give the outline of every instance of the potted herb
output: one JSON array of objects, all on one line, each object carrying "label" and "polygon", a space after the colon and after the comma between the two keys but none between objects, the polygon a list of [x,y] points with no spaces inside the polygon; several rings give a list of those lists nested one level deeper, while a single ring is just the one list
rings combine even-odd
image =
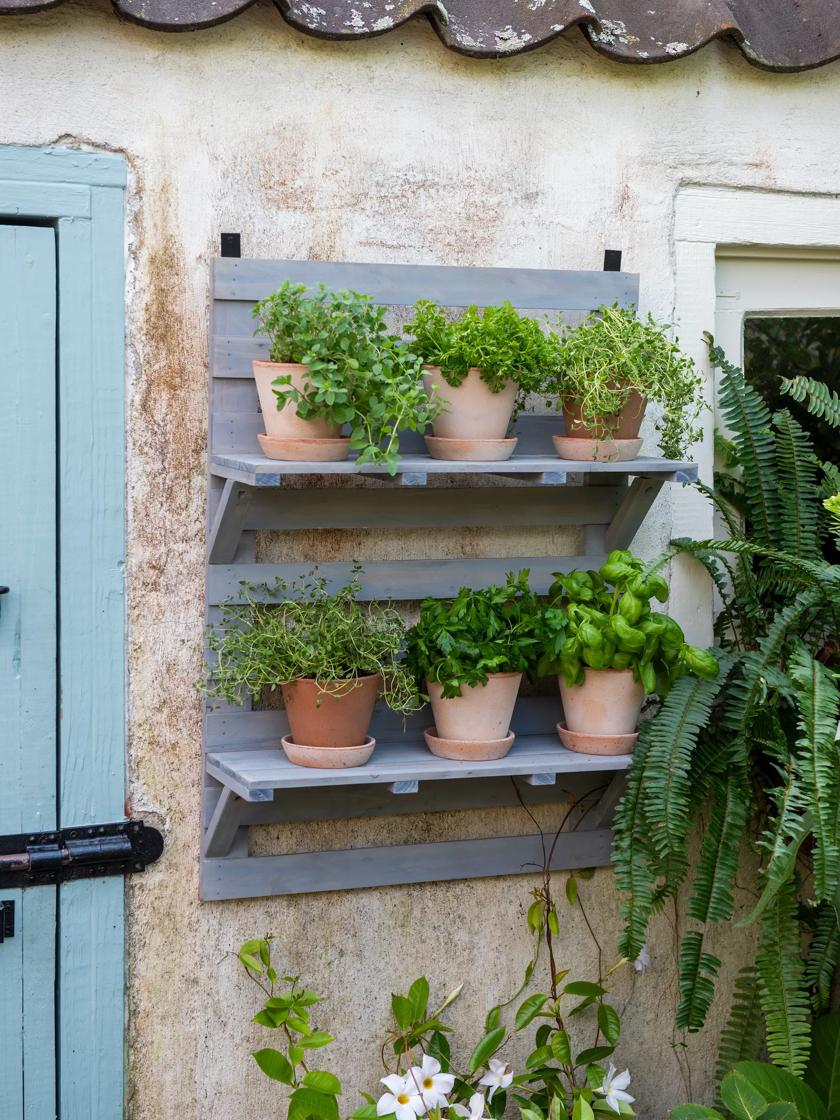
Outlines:
[{"label": "potted herb", "polygon": [[463,587],[453,601],[427,599],[422,603],[418,623],[408,631],[406,661],[431,704],[435,725],[424,733],[431,753],[441,757],[474,761],[501,758],[509,751],[515,738],[510,723],[523,673],[534,670],[540,651],[541,608],[528,585],[528,570],[523,570],[516,576],[509,572],[506,586],[474,590]]},{"label": "potted herb", "polygon": [[548,594],[554,605],[563,604],[565,612],[552,612],[547,628],[552,635],[565,721],[558,724],[558,735],[568,749],[591,754],[624,754],[631,749],[637,737],[636,728],[645,694],[656,692],[664,695],[676,680],[688,674],[714,679],[720,669],[713,654],[686,644],[682,630],[673,619],[651,610],[650,599],[666,602],[669,588],[664,578],[625,550],[614,550],[599,571],[576,571],[558,575]]},{"label": "potted herb", "polygon": [[431,399],[440,402],[442,409],[433,422],[433,436],[425,437],[431,457],[458,460],[505,460],[513,453],[517,440],[506,436],[515,408],[527,394],[540,388],[557,345],[556,335],[546,334],[538,322],[521,316],[509,302],[480,311],[471,305],[458,319],[447,319],[443,309],[432,301],[422,300],[415,305],[415,317],[405,328],[413,335],[412,350],[423,361],[424,383]]},{"label": "potted herb", "polygon": [[[270,338],[270,361],[254,360],[253,367],[267,433],[258,440],[269,458],[318,461],[339,460],[356,450],[358,463],[383,463],[395,474],[401,430],[423,430],[440,407],[429,399],[420,381],[420,362],[401,339],[387,331],[384,309],[375,305],[369,296],[347,291],[332,291],[321,285],[314,291],[287,281],[271,296],[255,305],[252,312],[259,321],[258,331]],[[341,437],[342,425],[349,425],[349,436]]]},{"label": "potted herb", "polygon": [[289,585],[279,580],[272,588],[243,585],[243,602],[222,604],[220,623],[210,628],[208,643],[215,662],[206,672],[205,693],[239,704],[245,694],[257,701],[280,689],[291,729],[281,742],[289,760],[300,765],[326,768],[361,765],[370,758],[376,741],[367,734],[377,698],[380,694],[392,709],[405,712],[419,708],[419,701],[412,677],[400,661],[405,634],[401,619],[391,607],[371,604],[363,608],[357,601],[361,588],[358,569],[345,587],[329,594],[324,578],[308,577]]},{"label": "potted herb", "polygon": [[604,305],[564,336],[558,348],[553,375],[549,382],[564,416],[565,435],[554,437],[555,447],[562,458],[578,460],[596,459],[608,461],[634,459],[642,444],[638,433],[649,401],[662,405],[662,414],[656,425],[663,456],[673,459],[683,458],[689,445],[701,436],[698,420],[702,406],[702,381],[691,359],[682,354],[676,342],[667,337],[670,325],[657,323],[649,314],[645,320],[636,317],[634,310]]}]

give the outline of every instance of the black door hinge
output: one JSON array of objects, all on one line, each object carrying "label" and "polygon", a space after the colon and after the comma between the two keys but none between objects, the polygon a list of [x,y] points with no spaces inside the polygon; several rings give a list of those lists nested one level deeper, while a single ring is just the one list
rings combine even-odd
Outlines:
[{"label": "black door hinge", "polygon": [[15,901],[6,899],[8,900],[0,900],[0,945],[7,939],[14,937],[15,931]]},{"label": "black door hinge", "polygon": [[78,879],[141,872],[162,854],[163,838],[160,832],[137,819],[115,823],[67,828],[50,832],[0,836],[0,888],[55,884]]}]

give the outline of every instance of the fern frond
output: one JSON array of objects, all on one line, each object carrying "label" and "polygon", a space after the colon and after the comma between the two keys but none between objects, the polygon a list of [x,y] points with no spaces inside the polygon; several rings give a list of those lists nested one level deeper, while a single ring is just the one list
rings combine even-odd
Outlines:
[{"label": "fern frond", "polygon": [[712,346],[710,350],[710,360],[721,372],[719,400],[722,415],[731,434],[743,472],[743,482],[749,517],[753,530],[760,540],[767,544],[778,542],[779,522],[779,482],[776,469],[774,436],[771,430],[771,416],[761,397],[745,380],[743,371],[729,363],[720,348]]},{"label": "fern frond", "polygon": [[734,983],[732,1000],[728,1018],[720,1038],[716,1068],[716,1080],[719,1084],[723,1077],[739,1062],[758,1058],[761,1052],[764,1036],[764,1027],[759,996],[757,972],[753,965],[741,969]]},{"label": "fern frond", "polygon": [[798,702],[798,732],[794,754],[794,762],[803,780],[813,819],[814,848],[813,853],[813,891],[817,901],[833,900],[840,882],[840,838],[838,834],[838,803],[840,799],[840,754],[837,741],[837,731],[840,697],[833,675],[826,666],[812,658],[805,648],[799,646],[788,661],[788,672],[796,686],[795,698]]},{"label": "fern frond", "polygon": [[833,427],[840,428],[840,396],[834,392],[822,381],[805,376],[798,376],[791,379],[783,378],[780,383],[781,390],[796,401],[804,405],[811,414],[818,418],[823,419]]},{"label": "fern frond", "polygon": [[656,876],[652,866],[655,856],[650,847],[650,830],[645,817],[642,793],[648,744],[647,721],[642,728],[634,750],[632,763],[627,775],[627,787],[616,808],[613,823],[613,849],[612,858],[617,885],[623,896],[621,903],[621,915],[624,924],[619,939],[619,954],[631,960],[636,960],[645,943],[649,921],[655,909],[654,895]]},{"label": "fern frond", "polygon": [[[670,880],[683,877],[687,866],[687,845],[691,792],[688,778],[692,755],[701,729],[709,723],[713,701],[723,686],[728,668],[728,658],[715,680],[685,677],[677,681],[666,697],[655,719],[643,725],[646,738],[645,781],[642,796],[652,844],[662,865],[668,864],[666,876]],[[682,875],[672,873],[682,869]]]},{"label": "fern frond", "polygon": [[780,488],[780,536],[776,546],[783,551],[788,551],[799,557],[815,559],[820,555],[818,528],[819,503],[817,497],[817,476],[818,464],[811,439],[786,408],[774,415],[773,422],[777,432],[776,447],[776,465]]},{"label": "fern frond", "polygon": [[800,1077],[807,1066],[810,1050],[810,1007],[805,985],[804,968],[800,950],[800,929],[797,917],[796,887],[791,882],[778,894],[762,920],[756,960],[761,1005],[765,1020],[768,1052],[773,1063]]},{"label": "fern frond", "polygon": [[708,826],[702,842],[701,851],[687,908],[688,914],[702,923],[726,921],[731,917],[734,904],[734,887],[741,843],[747,820],[748,803],[746,791],[733,772],[723,781],[718,780],[711,786],[712,806]]},{"label": "fern frond", "polygon": [[702,1029],[714,994],[715,983],[721,963],[718,957],[703,951],[703,934],[699,931],[693,930],[685,933],[682,941],[679,960],[679,981],[680,999],[676,1015],[676,1027],[693,1033]]},{"label": "fern frond", "polygon": [[821,1014],[829,1009],[832,988],[840,956],[840,929],[835,908],[832,903],[824,903],[816,910],[813,922],[813,934],[809,947],[805,965],[805,980],[811,991],[811,1003],[815,1014]]}]

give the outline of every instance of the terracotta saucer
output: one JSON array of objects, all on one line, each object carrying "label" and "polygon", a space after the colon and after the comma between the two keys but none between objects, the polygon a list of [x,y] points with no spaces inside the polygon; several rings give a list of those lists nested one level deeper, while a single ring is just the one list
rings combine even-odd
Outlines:
[{"label": "terracotta saucer", "polygon": [[289,761],[296,765],[312,768],[333,769],[341,769],[361,766],[368,762],[374,751],[376,743],[374,738],[368,737],[366,742],[360,746],[342,747],[315,747],[294,743],[289,736],[283,736],[282,747]]},{"label": "terracotta saucer", "polygon": [[618,462],[629,461],[637,457],[643,442],[641,438],[615,440],[611,439],[600,440],[583,437],[553,435],[552,438],[556,452],[561,459],[577,461]]},{"label": "terracotta saucer", "polygon": [[265,456],[274,460],[318,462],[339,461],[347,458],[350,448],[350,438],[282,438],[270,437],[264,434],[258,434],[258,440]]},{"label": "terracotta saucer", "polygon": [[477,462],[506,460],[510,458],[518,442],[518,437],[495,439],[461,438],[448,438],[426,435],[425,440],[429,454],[432,458],[453,461],[472,461]]},{"label": "terracotta saucer", "polygon": [[431,753],[438,757],[453,760],[470,762],[495,760],[505,757],[512,747],[515,737],[512,731],[504,739],[480,741],[469,741],[439,738],[435,726],[424,730],[424,736],[427,746]]},{"label": "terracotta saucer", "polygon": [[638,736],[638,732],[622,735],[589,734],[580,732],[571,731],[560,721],[556,726],[559,738],[566,748],[577,753],[608,756],[630,754]]}]

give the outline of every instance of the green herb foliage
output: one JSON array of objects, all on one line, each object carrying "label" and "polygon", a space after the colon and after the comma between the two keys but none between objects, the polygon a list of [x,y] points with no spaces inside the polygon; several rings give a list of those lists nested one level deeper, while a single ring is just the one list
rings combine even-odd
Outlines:
[{"label": "green herb foliage", "polygon": [[617,304],[600,308],[577,327],[568,330],[562,338],[555,362],[556,372],[546,388],[557,395],[559,408],[565,401],[580,404],[583,424],[600,428],[608,433],[617,427],[618,415],[634,389],[646,400],[662,405],[662,415],[656,426],[663,455],[673,459],[683,458],[689,445],[701,437],[699,418],[703,405],[703,383],[692,362],[667,335],[671,325],[657,323],[650,314],[644,319],[637,318],[633,308],[620,308]]},{"label": "green herb foliage", "polygon": [[710,678],[716,677],[719,670],[718,662],[710,652],[688,645],[678,624],[666,615],[651,611],[650,600],[667,601],[669,585],[655,567],[646,566],[628,550],[613,550],[599,571],[573,571],[567,574],[558,573],[548,595],[552,603],[566,608],[547,616],[546,627],[551,636],[550,664],[543,661],[540,669],[560,671],[569,686],[584,684],[585,668],[600,669],[632,670],[637,681],[641,681],[647,693],[666,694],[677,680],[688,674]]},{"label": "green herb foliage", "polygon": [[[771,415],[762,398],[713,345],[710,359],[720,370],[720,405],[727,428],[726,454],[713,490],[698,486],[713,503],[729,536],[722,541],[673,541],[673,551],[694,558],[712,578],[723,605],[716,622],[723,671],[717,680],[680,681],[665,698],[657,716],[643,724],[614,824],[616,877],[624,897],[621,951],[632,958],[639,952],[652,914],[670,897],[686,909],[686,930],[680,955],[680,1023],[692,1032],[702,1027],[715,994],[715,971],[707,945],[710,928],[732,923],[740,849],[747,845],[759,862],[757,900],[741,924],[758,926],[753,960],[736,985],[728,1027],[722,1038],[721,1069],[736,1059],[755,1057],[763,1040],[772,1062],[794,1076],[802,1074],[809,1061],[812,1012],[824,1009],[836,977],[840,948],[837,901],[840,896],[840,744],[838,740],[840,641],[840,567],[825,560],[833,528],[822,504],[840,489],[839,467],[817,460],[810,437],[786,409]],[[825,394],[809,390],[800,382],[790,390],[825,420],[833,416]],[[701,839],[698,861],[688,858],[695,837]],[[762,1032],[754,1030],[756,1007],[760,1010]]]},{"label": "green herb foliage", "polygon": [[425,394],[420,375],[420,361],[399,337],[387,331],[384,309],[374,304],[370,297],[349,291],[331,291],[322,285],[312,293],[303,285],[286,281],[276,293],[255,305],[252,312],[259,321],[258,333],[266,334],[271,341],[270,356],[273,362],[304,363],[308,368],[303,389],[294,388],[289,375],[282,375],[273,382],[279,411],[291,403],[304,421],[322,417],[332,423],[349,424],[351,446],[358,454],[358,463],[385,463],[393,474],[396,469],[400,430],[422,431],[438,412],[440,407]]},{"label": "green herb foliage", "polygon": [[415,305],[415,318],[405,326],[413,336],[410,348],[424,364],[439,366],[444,380],[454,388],[461,384],[470,368],[480,368],[482,379],[494,393],[500,392],[511,380],[520,388],[520,396],[540,390],[555,361],[557,337],[550,332],[546,333],[538,322],[520,315],[508,301],[497,307],[487,307],[481,313],[475,305],[471,306],[457,319],[448,319],[443,309],[432,301],[422,300]]},{"label": "green herb foliage", "polygon": [[457,698],[463,688],[486,684],[489,674],[505,672],[533,672],[540,657],[542,638],[542,607],[528,584],[528,570],[522,570],[516,575],[509,573],[505,587],[492,586],[482,590],[461,589],[455,599],[450,601],[428,599],[422,602],[418,623],[408,631],[406,661],[421,688],[427,679],[442,684],[444,698]]},{"label": "green herb foliage", "polygon": [[413,680],[400,659],[405,633],[399,614],[387,605],[372,604],[362,607],[356,600],[362,588],[357,568],[348,584],[335,593],[329,593],[325,579],[313,575],[290,584],[278,580],[273,587],[242,585],[241,602],[222,604],[220,622],[209,629],[209,648],[215,659],[206,672],[205,692],[233,703],[241,702],[244,694],[258,699],[282,684],[302,678],[315,679],[324,693],[342,694],[359,677],[381,673],[384,699],[396,711],[410,711],[420,706]]}]

